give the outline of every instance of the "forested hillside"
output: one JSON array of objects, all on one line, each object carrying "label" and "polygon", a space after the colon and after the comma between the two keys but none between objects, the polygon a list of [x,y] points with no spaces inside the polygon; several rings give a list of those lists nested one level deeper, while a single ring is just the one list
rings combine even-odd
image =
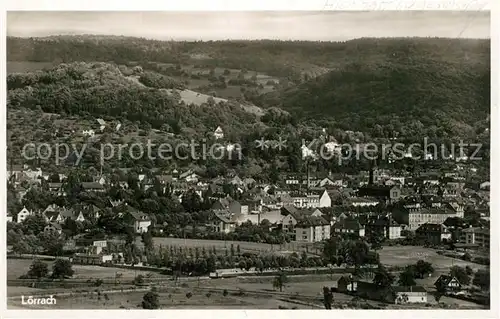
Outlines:
[{"label": "forested hillside", "polygon": [[[264,105],[281,107],[296,116],[316,119],[328,118],[339,128],[369,132],[375,137],[388,137],[395,133],[402,136],[426,135],[430,137],[470,136],[485,129],[483,122],[488,118],[490,107],[490,84],[489,41],[463,41],[464,45],[451,54],[431,54],[427,51],[429,43],[410,45],[407,40],[402,40],[405,45],[394,43],[393,51],[380,61],[353,62],[346,64],[324,75],[295,87],[261,96],[256,102]],[[447,51],[447,43],[443,42],[443,52]],[[459,44],[458,40],[452,44]]]},{"label": "forested hillside", "polygon": [[[422,134],[434,138],[465,137],[472,138],[486,130],[490,104],[490,40],[423,38],[388,39],[365,38],[341,42],[269,41],[230,41],[186,42],[160,41],[137,38],[84,35],[40,38],[7,38],[7,61],[34,61],[55,64],[77,61],[107,61],[109,69],[97,78],[88,76],[89,72],[74,70],[74,66],[58,68],[43,75],[15,75],[24,78],[37,78],[30,87],[13,89],[13,76],[9,81],[10,106],[37,104],[49,112],[63,111],[71,114],[86,113],[98,115],[115,115],[120,112],[128,119],[151,123],[155,128],[167,123],[177,133],[183,127],[194,127],[201,131],[215,125],[225,124],[237,130],[256,119],[229,102],[209,110],[188,105],[178,108],[179,103],[158,88],[184,88],[183,82],[168,76],[189,73],[189,81],[196,82],[197,76],[184,67],[206,68],[210,83],[201,93],[231,91],[228,95],[238,96],[234,91],[240,91],[239,103],[251,102],[260,107],[278,107],[290,112],[293,118],[300,118],[302,123],[310,123],[331,129],[360,131],[373,137],[414,137]],[[249,70],[277,77],[279,81],[270,92],[267,88],[254,88],[258,83],[245,73]],[[132,82],[131,76],[118,73],[115,64],[125,64],[130,70],[135,65],[141,66],[146,70]],[[241,72],[239,82],[233,79],[228,81],[233,71],[224,70],[225,81],[221,67]],[[159,66],[155,64],[168,63],[173,67]],[[53,76],[62,72],[64,79]],[[224,89],[233,82],[233,87]]]},{"label": "forested hillside", "polygon": [[[244,130],[245,126],[255,122],[255,116],[246,112],[237,103],[208,103],[203,106],[188,105],[180,100],[180,96],[175,93],[175,89],[183,89],[183,85],[164,75],[143,71],[140,67],[130,68],[104,63],[82,63],[61,64],[51,70],[14,74],[7,76],[8,98],[8,108],[24,107],[34,109],[40,107],[44,112],[73,115],[89,115],[99,117],[108,117],[141,123],[158,129],[163,128],[177,135],[184,129],[193,129],[201,134],[214,130],[217,126],[222,125],[238,130]],[[174,93],[170,94],[164,89],[174,89]]]}]

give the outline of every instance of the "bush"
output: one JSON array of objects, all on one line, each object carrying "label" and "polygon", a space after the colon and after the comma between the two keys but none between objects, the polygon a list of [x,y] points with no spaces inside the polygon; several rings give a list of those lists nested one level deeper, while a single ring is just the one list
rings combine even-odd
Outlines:
[{"label": "bush", "polygon": [[227,296],[229,294],[226,288],[225,290],[224,288],[223,292],[223,296]]},{"label": "bush", "polygon": [[158,294],[154,292],[148,292],[143,296],[143,300],[141,304],[143,309],[158,309],[160,304],[159,305],[159,301]]},{"label": "bush", "polygon": [[142,275],[139,275],[135,277],[134,282],[135,285],[140,285],[144,284],[144,279]]},{"label": "bush", "polygon": [[187,294],[186,292],[186,297],[189,299],[194,295],[190,292],[188,292]]}]

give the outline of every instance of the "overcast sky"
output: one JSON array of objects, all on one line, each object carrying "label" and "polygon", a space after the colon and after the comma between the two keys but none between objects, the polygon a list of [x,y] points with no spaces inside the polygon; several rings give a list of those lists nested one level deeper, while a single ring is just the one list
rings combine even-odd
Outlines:
[{"label": "overcast sky", "polygon": [[463,38],[490,38],[490,12],[411,11],[329,12],[157,12],[47,12],[7,12],[7,35],[26,37],[69,34],[91,34],[137,36],[165,40],[170,39],[179,40],[259,39],[308,40],[336,41],[364,37],[405,37],[409,36]]}]

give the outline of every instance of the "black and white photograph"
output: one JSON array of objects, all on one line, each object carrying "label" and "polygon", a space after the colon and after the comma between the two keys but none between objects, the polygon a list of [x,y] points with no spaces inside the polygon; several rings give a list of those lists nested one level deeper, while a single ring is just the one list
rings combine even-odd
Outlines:
[{"label": "black and white photograph", "polygon": [[490,257],[498,252],[498,241],[490,254],[490,228],[491,30],[490,11],[476,2],[474,10],[350,11],[327,10],[291,11],[6,11],[6,176],[4,216],[6,220],[6,300],[8,310],[168,310],[173,309],[294,310],[489,310],[496,306],[490,297]]}]

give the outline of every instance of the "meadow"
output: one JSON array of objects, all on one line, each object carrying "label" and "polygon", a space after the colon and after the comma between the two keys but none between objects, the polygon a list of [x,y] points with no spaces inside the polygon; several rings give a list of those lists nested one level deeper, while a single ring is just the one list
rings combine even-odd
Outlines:
[{"label": "meadow", "polygon": [[469,266],[473,269],[483,269],[485,266],[470,262],[437,254],[436,250],[419,246],[384,246],[382,250],[376,251],[379,253],[381,262],[385,265],[390,266],[404,266],[415,263],[419,260],[424,260],[431,263],[435,269],[442,269],[447,270],[453,266],[459,266],[464,267]]}]

